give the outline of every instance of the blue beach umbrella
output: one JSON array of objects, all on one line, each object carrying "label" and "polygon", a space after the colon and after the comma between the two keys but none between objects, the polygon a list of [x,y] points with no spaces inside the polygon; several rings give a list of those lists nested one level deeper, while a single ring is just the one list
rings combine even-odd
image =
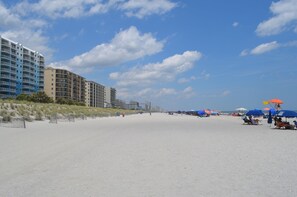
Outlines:
[{"label": "blue beach umbrella", "polygon": [[246,114],[246,116],[262,116],[265,114],[261,111],[263,110],[253,109],[255,110],[249,110]]},{"label": "blue beach umbrella", "polygon": [[269,113],[270,111],[272,116],[276,115],[277,111],[273,108],[270,108]]},{"label": "blue beach umbrella", "polygon": [[200,116],[202,116],[206,114],[207,113],[203,110],[199,110],[198,112],[197,110],[197,114]]},{"label": "blue beach umbrella", "polygon": [[294,118],[297,117],[297,113],[295,111],[287,110],[280,110],[277,114],[278,118],[279,117]]}]

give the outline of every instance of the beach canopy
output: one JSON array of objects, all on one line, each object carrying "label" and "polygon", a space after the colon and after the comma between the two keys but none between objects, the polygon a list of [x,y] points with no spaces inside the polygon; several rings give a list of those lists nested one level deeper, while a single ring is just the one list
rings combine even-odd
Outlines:
[{"label": "beach canopy", "polygon": [[294,118],[297,117],[297,113],[295,111],[287,110],[280,110],[277,114],[278,118],[279,117]]},{"label": "beach canopy", "polygon": [[265,114],[261,111],[263,110],[255,109],[254,110],[250,110],[245,114],[248,116],[262,116]]}]

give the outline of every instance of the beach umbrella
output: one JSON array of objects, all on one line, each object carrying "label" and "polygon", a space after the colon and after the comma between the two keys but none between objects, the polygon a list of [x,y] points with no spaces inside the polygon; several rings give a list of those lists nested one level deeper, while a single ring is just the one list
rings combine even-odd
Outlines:
[{"label": "beach umbrella", "polygon": [[269,99],[269,103],[279,104],[283,104],[283,101],[277,98],[275,98],[270,100]]},{"label": "beach umbrella", "polygon": [[270,111],[272,116],[276,115],[277,111],[273,108],[270,108],[269,113]]},{"label": "beach umbrella", "polygon": [[278,118],[279,117],[294,118],[297,117],[297,113],[295,111],[287,110],[280,110],[277,114]]},{"label": "beach umbrella", "polygon": [[242,107],[238,108],[237,107],[236,111],[247,111],[247,109]]},{"label": "beach umbrella", "polygon": [[262,110],[266,111],[270,111],[270,108],[267,107]]},{"label": "beach umbrella", "polygon": [[197,113],[199,116],[202,116],[206,114],[207,113],[203,110],[198,110]]},{"label": "beach umbrella", "polygon": [[248,116],[262,116],[265,114],[261,111],[263,110],[255,109],[254,110],[250,110],[245,114]]}]

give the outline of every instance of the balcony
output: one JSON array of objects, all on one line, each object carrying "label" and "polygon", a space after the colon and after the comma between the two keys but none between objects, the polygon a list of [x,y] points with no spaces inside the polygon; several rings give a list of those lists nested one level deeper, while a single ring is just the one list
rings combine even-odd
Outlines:
[{"label": "balcony", "polygon": [[1,74],[1,79],[6,79],[10,80],[11,78],[12,77],[8,74]]},{"label": "balcony", "polygon": [[23,50],[23,55],[28,55],[29,57],[29,51],[26,49]]},{"label": "balcony", "polygon": [[7,68],[3,68],[5,67],[1,68],[1,73],[6,73],[10,74],[11,73],[11,69]]},{"label": "balcony", "polygon": [[11,88],[15,89],[16,87],[16,83],[14,82],[1,81],[0,84],[1,87],[4,88]]},{"label": "balcony", "polygon": [[35,87],[30,85],[23,85],[22,87],[23,89],[34,90]]},{"label": "balcony", "polygon": [[16,69],[17,67],[17,65],[13,62],[12,61],[10,65],[11,67]]},{"label": "balcony", "polygon": [[3,65],[10,66],[10,62],[8,61],[1,61],[1,65]]},{"label": "balcony", "polygon": [[5,47],[10,47],[9,42],[5,41],[4,42],[3,40],[1,45]]},{"label": "balcony", "polygon": [[0,81],[0,85],[3,86],[10,86],[11,83],[7,81]]},{"label": "balcony", "polygon": [[30,63],[30,58],[26,56],[23,56],[23,60],[29,61]]},{"label": "balcony", "polygon": [[30,64],[28,63],[24,63],[23,65],[23,69],[28,69],[32,68]]},{"label": "balcony", "polygon": [[23,80],[23,84],[26,83],[26,84],[30,84],[35,85],[35,81],[34,80],[24,79]]},{"label": "balcony", "polygon": [[35,75],[31,73],[27,74],[29,73],[23,73],[23,76],[26,77],[34,78],[35,76]]},{"label": "balcony", "polygon": [[10,54],[11,53],[10,49],[3,48],[2,51],[3,52]]},{"label": "balcony", "polygon": [[10,60],[12,58],[8,55],[2,54],[1,56],[1,60],[2,59]]},{"label": "balcony", "polygon": [[2,92],[15,93],[16,93],[16,89],[6,88],[0,88],[1,93]]},{"label": "balcony", "polygon": [[35,71],[33,69],[23,68],[23,73],[26,74],[30,74],[34,76],[35,75]]}]

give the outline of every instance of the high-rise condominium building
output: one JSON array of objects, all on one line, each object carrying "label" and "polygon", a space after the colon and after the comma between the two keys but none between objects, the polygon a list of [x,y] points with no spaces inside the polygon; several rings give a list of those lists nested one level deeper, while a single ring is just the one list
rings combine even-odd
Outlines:
[{"label": "high-rise condominium building", "polygon": [[2,37],[0,35],[0,98],[13,98],[20,94],[31,94],[39,91],[43,91],[44,87],[44,64],[45,64],[43,55],[26,47],[21,44]]},{"label": "high-rise condominium building", "polygon": [[93,107],[99,107],[103,108],[104,106],[104,86],[95,82],[91,81],[86,81],[85,90],[85,100],[86,106]]},{"label": "high-rise condominium building", "polygon": [[116,89],[114,88],[109,87],[105,87],[104,90],[104,107],[115,107],[116,105]]},{"label": "high-rise condominium building", "polygon": [[69,71],[62,69],[58,69],[49,67],[47,68],[46,68],[44,72],[45,78],[45,93],[55,101],[59,99],[65,99],[74,101],[79,102],[85,102],[85,78],[82,77],[76,74]]}]

